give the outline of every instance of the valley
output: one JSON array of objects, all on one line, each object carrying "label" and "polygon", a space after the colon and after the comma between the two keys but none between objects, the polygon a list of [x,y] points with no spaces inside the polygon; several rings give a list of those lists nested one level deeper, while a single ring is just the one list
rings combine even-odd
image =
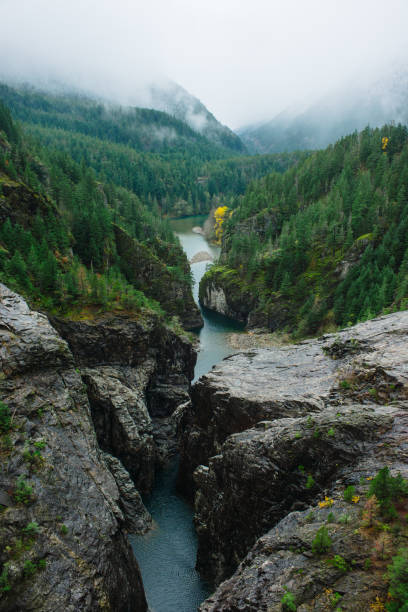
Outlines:
[{"label": "valley", "polygon": [[392,122],[346,135],[317,150],[295,150],[281,145],[276,153],[256,154],[181,87],[153,94],[157,108],[131,107],[77,91],[58,91],[0,83],[0,457],[0,610],[148,612],[233,612],[404,610],[408,502],[407,411],[408,367],[408,130]]}]

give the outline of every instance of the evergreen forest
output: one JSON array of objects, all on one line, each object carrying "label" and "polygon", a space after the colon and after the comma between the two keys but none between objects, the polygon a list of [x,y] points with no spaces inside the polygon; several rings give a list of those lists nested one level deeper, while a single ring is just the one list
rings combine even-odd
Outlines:
[{"label": "evergreen forest", "polygon": [[408,308],[408,132],[405,126],[386,125],[380,129],[367,129],[343,138],[323,151],[317,151],[282,174],[273,172],[249,185],[245,195],[236,197],[223,227],[223,247],[220,262],[207,273],[202,291],[210,282],[222,286],[232,301],[247,302],[246,316],[251,312],[254,320],[275,329],[278,324],[300,337],[340,328],[385,313]]}]

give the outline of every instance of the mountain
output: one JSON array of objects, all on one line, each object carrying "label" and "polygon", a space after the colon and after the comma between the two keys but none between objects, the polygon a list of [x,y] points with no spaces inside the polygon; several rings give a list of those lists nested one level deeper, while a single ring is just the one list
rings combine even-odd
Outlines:
[{"label": "mountain", "polygon": [[[298,155],[245,156],[237,150],[216,143],[191,127],[182,119],[163,111],[116,104],[58,87],[47,91],[28,86],[14,87],[0,83],[0,97],[11,110],[14,117],[22,122],[23,130],[48,149],[65,152],[77,162],[91,166],[102,182],[112,182],[133,192],[151,208],[159,206],[162,213],[174,216],[208,213],[214,204],[214,199],[227,198],[243,193],[249,182],[273,170],[283,171],[298,159]],[[198,102],[195,114],[188,105],[190,98],[181,96],[177,107],[173,106],[171,111],[180,116],[204,117],[201,123],[202,133],[222,134],[228,146],[229,135]],[[165,98],[157,89],[156,96],[162,105],[176,101],[176,96]],[[237,144],[232,138],[232,147]],[[150,94],[144,97],[145,102]]]},{"label": "mountain", "polygon": [[408,98],[408,72],[404,68],[382,79],[372,82],[367,86],[363,84],[347,87],[326,96],[299,113],[284,111],[269,121],[244,127],[236,131],[251,153],[272,153],[298,150],[323,148],[355,130],[361,130],[368,125],[375,127],[391,122],[408,124],[407,102]]},{"label": "mountain", "polygon": [[212,142],[218,145],[236,152],[245,152],[245,146],[239,137],[231,130],[219,122],[197,98],[192,95],[179,85],[173,82],[169,82],[166,86],[151,85],[150,90],[150,107],[164,111],[185,122],[191,127]]}]

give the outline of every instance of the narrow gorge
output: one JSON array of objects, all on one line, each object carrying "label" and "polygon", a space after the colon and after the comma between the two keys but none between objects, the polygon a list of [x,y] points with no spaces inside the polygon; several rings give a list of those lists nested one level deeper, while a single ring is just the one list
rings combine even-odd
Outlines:
[{"label": "narrow gorge", "polygon": [[[378,534],[367,525],[365,498],[371,481],[383,466],[408,478],[408,312],[384,316],[314,340],[274,348],[245,350],[233,356],[227,336],[243,326],[203,309],[204,326],[199,333],[201,343],[197,358],[190,341],[165,327],[156,316],[104,315],[84,322],[44,316],[31,310],[22,298],[1,285],[1,450],[4,462],[0,485],[3,572],[0,610],[17,612],[26,608],[43,612],[109,610],[116,612],[177,612],[282,611],[285,594],[289,592],[300,612],[326,610],[334,593],[343,610],[358,612],[386,599],[386,584],[383,577],[391,551],[404,543],[404,526],[387,541],[388,557],[378,554]],[[202,217],[172,222],[190,260],[198,251],[213,250],[193,228]],[[316,532],[327,527],[331,547],[324,558],[313,551]],[[202,256],[191,266],[197,282],[203,276],[207,263]],[[353,488],[353,501],[345,499],[344,490]],[[190,506],[178,493],[194,504],[194,531]],[[405,500],[397,512],[407,511]]]}]

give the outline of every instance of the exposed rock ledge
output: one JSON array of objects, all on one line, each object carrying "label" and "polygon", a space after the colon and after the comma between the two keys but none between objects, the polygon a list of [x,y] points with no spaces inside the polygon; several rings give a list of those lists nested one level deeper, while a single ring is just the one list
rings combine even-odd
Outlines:
[{"label": "exposed rock ledge", "polygon": [[[360,480],[373,476],[384,464],[408,477],[407,411],[408,357],[408,312],[401,312],[361,324],[337,334],[291,346],[248,351],[226,359],[192,387],[192,404],[185,408],[182,418],[183,440],[180,482],[187,493],[192,494],[194,473],[196,522],[199,539],[198,567],[206,578],[217,584],[239,570],[200,607],[204,611],[278,611],[286,584],[295,594],[301,611],[325,609],[324,586],[336,589],[342,593],[346,610],[368,609],[380,587],[361,564],[361,577],[354,573],[347,578],[331,568],[323,572],[310,553],[312,535],[325,520],[323,509],[312,506],[327,493],[334,498],[337,517],[342,511],[342,490],[351,483],[361,488]],[[366,554],[370,543],[349,528],[346,533],[336,521],[333,527],[333,552],[345,556],[350,562],[354,553],[357,564]],[[308,475],[313,477],[314,485],[306,487]],[[315,517],[311,523],[306,518],[312,509]]]},{"label": "exposed rock ledge", "polygon": [[[9,425],[2,423],[0,489],[4,506],[1,513],[0,560],[2,564],[2,594],[0,610],[10,612],[33,609],[37,612],[114,610],[120,612],[146,611],[147,607],[138,567],[122,528],[126,520],[122,510],[118,485],[112,473],[118,472],[118,465],[110,465],[110,471],[98,446],[84,385],[75,367],[74,358],[67,344],[50,325],[46,317],[30,310],[22,298],[0,285],[0,348],[1,370],[0,391],[1,399],[10,409],[13,421]],[[131,497],[137,494],[125,470],[116,475],[120,487]],[[23,531],[31,523],[31,532]]]}]

